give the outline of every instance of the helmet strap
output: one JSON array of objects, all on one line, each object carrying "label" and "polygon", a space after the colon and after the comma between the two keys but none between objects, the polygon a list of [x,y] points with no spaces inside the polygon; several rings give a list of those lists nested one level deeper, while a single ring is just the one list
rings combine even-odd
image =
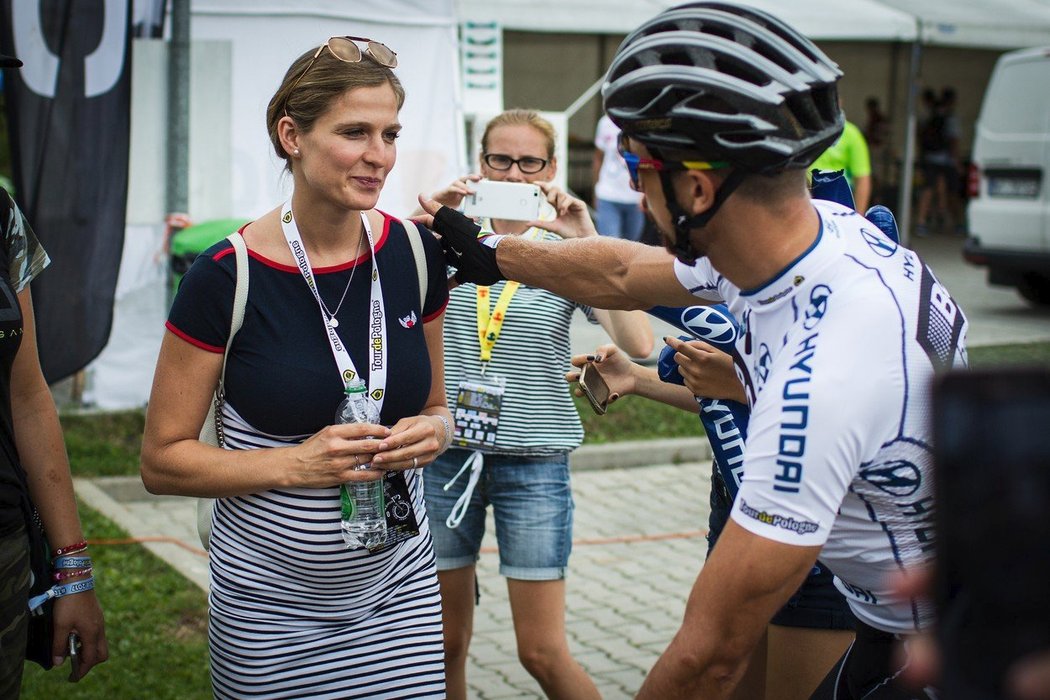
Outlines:
[{"label": "helmet strap", "polygon": [[659,176],[666,205],[671,216],[674,232],[672,251],[679,260],[685,264],[692,264],[700,256],[691,243],[690,237],[693,230],[704,228],[719,210],[728,197],[733,193],[746,177],[746,172],[738,168],[731,171],[716,192],[711,206],[703,212],[691,217],[682,207],[678,201],[670,172],[660,172]]}]

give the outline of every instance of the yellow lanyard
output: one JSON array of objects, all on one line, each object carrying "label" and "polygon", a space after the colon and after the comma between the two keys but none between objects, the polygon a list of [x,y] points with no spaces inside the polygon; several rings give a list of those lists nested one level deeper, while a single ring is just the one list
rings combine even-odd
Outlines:
[{"label": "yellow lanyard", "polygon": [[[476,286],[477,328],[480,347],[480,360],[485,363],[490,362],[493,348],[500,334],[510,302],[520,285],[519,282],[508,280],[505,285],[496,303],[495,309],[490,310],[490,287]],[[539,231],[531,231],[526,234],[531,240],[542,235]]]},{"label": "yellow lanyard", "polygon": [[491,360],[492,350],[501,331],[508,306],[521,283],[514,281],[507,281],[497,301],[495,309],[490,312],[490,287],[477,286],[476,292],[477,304],[477,327],[481,351],[480,358],[483,363]]}]

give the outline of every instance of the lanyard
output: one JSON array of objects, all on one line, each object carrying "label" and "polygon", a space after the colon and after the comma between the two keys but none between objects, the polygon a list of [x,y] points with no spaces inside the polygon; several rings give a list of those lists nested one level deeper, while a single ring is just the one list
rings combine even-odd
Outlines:
[{"label": "lanyard", "polygon": [[[371,353],[368,382],[369,395],[381,413],[383,403],[387,374],[385,311],[372,231],[365,212],[361,212],[363,232],[367,237],[371,253],[372,269],[369,311],[369,349]],[[348,383],[358,376],[357,369],[334,327],[330,324],[324,309],[301,237],[291,211],[290,198],[282,208],[281,218],[283,233],[298,267],[311,292],[317,301],[332,352],[344,383]]]},{"label": "lanyard", "polygon": [[521,283],[514,281],[507,281],[497,301],[495,309],[490,311],[490,287],[477,286],[476,291],[477,315],[477,327],[481,351],[480,356],[481,361],[486,363],[491,360],[492,350],[501,331],[508,305]]},{"label": "lanyard", "polygon": [[[487,363],[491,360],[493,348],[499,336],[506,316],[506,312],[513,297],[520,286],[519,282],[508,280],[505,285],[497,301],[495,309],[490,309],[490,287],[476,286],[476,319],[480,348],[480,358],[483,363]],[[524,234],[529,240],[541,237],[542,233],[533,229]]]}]

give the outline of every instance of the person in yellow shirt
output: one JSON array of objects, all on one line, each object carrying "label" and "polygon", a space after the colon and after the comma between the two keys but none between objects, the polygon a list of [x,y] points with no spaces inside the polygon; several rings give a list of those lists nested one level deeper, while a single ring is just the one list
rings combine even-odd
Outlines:
[{"label": "person in yellow shirt", "polygon": [[861,130],[852,122],[846,121],[842,134],[836,142],[821,154],[810,168],[823,171],[844,171],[853,193],[856,211],[863,213],[867,210],[870,200],[872,188],[870,155],[867,143]]}]

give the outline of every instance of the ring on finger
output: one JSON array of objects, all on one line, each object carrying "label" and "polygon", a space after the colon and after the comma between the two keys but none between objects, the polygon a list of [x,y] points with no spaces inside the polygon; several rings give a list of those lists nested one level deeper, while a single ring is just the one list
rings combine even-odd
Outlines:
[{"label": "ring on finger", "polygon": [[414,469],[418,468],[418,457],[413,457],[412,460],[412,468]]}]

